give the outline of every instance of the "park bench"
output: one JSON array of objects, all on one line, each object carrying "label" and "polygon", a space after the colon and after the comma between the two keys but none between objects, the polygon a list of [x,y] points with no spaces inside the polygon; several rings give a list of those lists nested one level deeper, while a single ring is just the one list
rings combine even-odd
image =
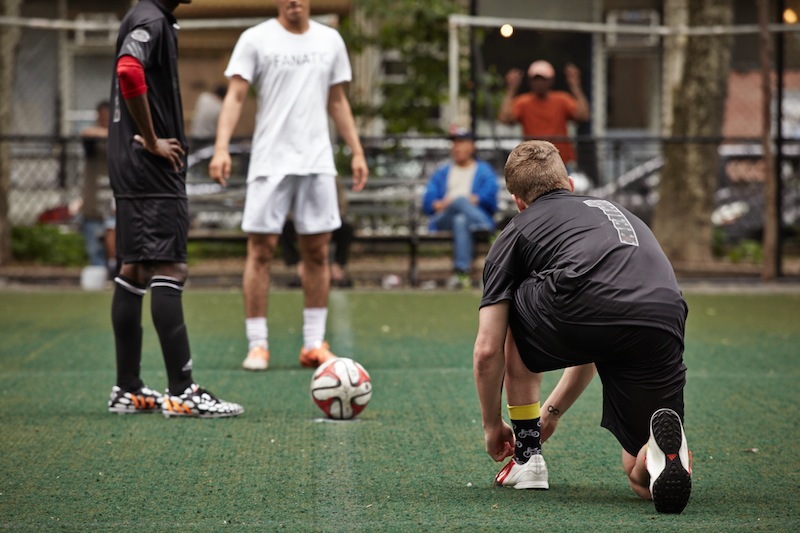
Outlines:
[{"label": "park bench", "polygon": [[[354,241],[366,246],[387,244],[405,246],[408,261],[407,268],[408,283],[413,287],[419,284],[419,259],[424,247],[429,244],[435,244],[437,248],[451,250],[453,233],[445,231],[429,231],[428,218],[422,211],[422,198],[426,181],[420,178],[381,178],[369,179],[364,190],[357,192],[347,191],[348,206],[346,217],[354,227]],[[194,228],[189,231],[189,241],[223,242],[228,241],[246,241],[246,234],[236,229]],[[501,189],[498,222],[508,218],[513,205]],[[475,234],[478,253],[485,253],[493,233],[481,232]],[[225,191],[225,200],[220,202],[219,209],[225,209],[227,205],[240,203],[231,201],[233,191]],[[211,201],[205,205],[214,205]]]}]

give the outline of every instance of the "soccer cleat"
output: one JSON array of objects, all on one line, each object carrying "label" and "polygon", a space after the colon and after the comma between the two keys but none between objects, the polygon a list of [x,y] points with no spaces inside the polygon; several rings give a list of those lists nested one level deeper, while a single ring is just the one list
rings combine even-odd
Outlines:
[{"label": "soccer cleat", "polygon": [[258,371],[265,370],[268,368],[270,355],[268,349],[261,345],[257,345],[249,350],[246,359],[242,362],[242,367],[247,370]]},{"label": "soccer cleat", "polygon": [[120,414],[135,414],[157,412],[161,410],[163,400],[163,396],[158,392],[143,386],[139,390],[132,392],[124,391],[117,386],[113,386],[109,397],[108,408],[109,412]]},{"label": "soccer cleat", "polygon": [[162,406],[162,412],[165,417],[180,416],[203,418],[219,418],[236,416],[244,412],[242,406],[238,404],[221,400],[208,391],[195,384],[191,384],[181,395],[172,395],[167,389]]},{"label": "soccer cleat", "polygon": [[497,474],[494,485],[498,486],[507,487],[512,487],[516,489],[549,489],[548,472],[546,464],[542,455],[538,454],[532,456],[525,464],[519,464],[513,459]]},{"label": "soccer cleat", "polygon": [[329,345],[326,341],[323,341],[321,345],[315,348],[307,349],[302,347],[299,358],[300,364],[304,367],[316,368],[325,362],[336,357],[333,353],[330,352]]},{"label": "soccer cleat", "polygon": [[650,489],[656,510],[661,513],[681,513],[687,504],[691,493],[691,457],[680,418],[676,412],[670,409],[658,409],[652,416],[650,424],[650,436],[647,448],[645,465],[650,476]]}]

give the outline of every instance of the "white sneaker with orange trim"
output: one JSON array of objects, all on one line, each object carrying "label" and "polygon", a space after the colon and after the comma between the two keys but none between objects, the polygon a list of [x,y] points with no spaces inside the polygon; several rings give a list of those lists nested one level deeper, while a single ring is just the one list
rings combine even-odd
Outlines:
[{"label": "white sneaker with orange trim", "polygon": [[519,464],[512,458],[509,462],[497,475],[495,481],[495,485],[498,486],[520,489],[549,489],[548,472],[546,464],[542,455],[537,454],[531,456],[529,460],[523,464]]},{"label": "white sneaker with orange trim", "polygon": [[236,416],[244,412],[243,407],[238,404],[221,400],[208,391],[195,384],[191,384],[181,395],[172,395],[167,389],[162,406],[162,412],[165,417],[180,416],[203,418],[219,418]]},{"label": "white sneaker with orange trim", "polygon": [[302,347],[299,358],[301,366],[315,368],[327,361],[337,357],[329,350],[329,344],[324,340],[319,347],[308,349]]},{"label": "white sneaker with orange trim", "polygon": [[242,366],[245,369],[253,371],[260,371],[268,369],[270,355],[269,350],[260,344],[250,349],[245,360],[243,361]]},{"label": "white sneaker with orange trim", "polygon": [[647,447],[645,464],[650,477],[650,489],[656,510],[661,513],[681,513],[687,504],[691,493],[692,482],[691,475],[691,453],[688,449],[687,442],[679,415],[671,409],[665,408],[658,410],[652,415],[650,425],[650,436]]}]

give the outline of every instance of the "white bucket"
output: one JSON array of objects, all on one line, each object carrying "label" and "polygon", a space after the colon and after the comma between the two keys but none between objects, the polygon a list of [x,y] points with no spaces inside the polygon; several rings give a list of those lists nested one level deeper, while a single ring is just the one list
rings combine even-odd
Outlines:
[{"label": "white bucket", "polygon": [[82,269],[80,278],[81,286],[84,290],[95,291],[104,289],[106,284],[108,273],[106,267],[102,266],[87,266]]}]

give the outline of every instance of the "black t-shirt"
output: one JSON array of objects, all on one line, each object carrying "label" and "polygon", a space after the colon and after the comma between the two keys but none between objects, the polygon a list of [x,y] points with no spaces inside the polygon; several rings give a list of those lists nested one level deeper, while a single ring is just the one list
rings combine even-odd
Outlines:
[{"label": "black t-shirt", "polygon": [[[516,309],[545,306],[548,312],[562,322],[592,325],[642,325],[665,329],[682,339],[687,308],[679,288],[672,267],[649,228],[629,211],[610,201],[574,194],[564,190],[556,190],[543,195],[512,220],[493,243],[486,259],[484,271],[484,292],[480,307],[510,299]],[[530,291],[517,291],[521,284],[538,284],[537,302],[513,301]]]},{"label": "black t-shirt", "polygon": [[[147,88],[147,97],[156,136],[160,138],[177,138],[186,151],[187,144],[184,132],[182,105],[179,87],[177,64],[177,22],[172,14],[163,10],[155,0],[141,0],[128,13],[121,23],[116,45],[116,57],[131,56],[140,61],[144,69]],[[109,176],[116,198],[185,198],[185,158],[183,168],[177,172],[173,170],[168,160],[148,153],[133,137],[139,131],[120,93],[118,76],[115,68],[112,85],[110,111],[112,119],[109,129],[108,147],[109,153]]]}]

